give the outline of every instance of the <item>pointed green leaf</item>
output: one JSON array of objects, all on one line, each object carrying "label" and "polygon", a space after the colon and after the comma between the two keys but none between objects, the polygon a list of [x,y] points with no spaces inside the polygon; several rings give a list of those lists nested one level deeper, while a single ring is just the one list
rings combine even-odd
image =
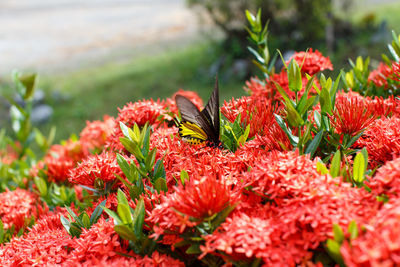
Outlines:
[{"label": "pointed green leaf", "polygon": [[340,150],[338,150],[335,154],[331,162],[330,170],[330,174],[332,177],[336,177],[338,176],[340,171],[341,157]]},{"label": "pointed green leaf", "polygon": [[128,224],[128,225],[132,223],[133,221],[133,219],[130,210],[129,206],[125,204],[121,203],[119,203],[117,207],[117,211],[119,216],[123,223],[124,224]]},{"label": "pointed green leaf", "polygon": [[200,250],[200,244],[192,244],[186,251],[186,252],[188,255],[199,254],[203,251]]},{"label": "pointed green leaf", "polygon": [[140,239],[142,235],[143,226],[145,217],[145,210],[144,201],[142,197],[138,202],[135,209],[133,216],[134,230],[135,235]]},{"label": "pointed green leaf", "polygon": [[296,92],[300,91],[302,88],[302,80],[300,68],[297,63],[294,59],[292,59],[289,64],[288,70],[288,74],[289,88],[291,91]]},{"label": "pointed green leaf", "polygon": [[353,219],[353,221],[351,221],[348,227],[348,232],[350,235],[350,239],[352,240],[358,237],[358,228],[356,223]]},{"label": "pointed green leaf", "polygon": [[154,186],[158,193],[160,193],[162,191],[166,192],[168,191],[167,182],[166,184],[166,179],[162,177],[159,178],[155,181]]},{"label": "pointed green leaf", "polygon": [[338,244],[342,244],[342,243],[344,240],[344,235],[343,231],[339,225],[335,223],[334,225],[333,223],[333,229],[334,239]]},{"label": "pointed green leaf", "polygon": [[128,227],[124,225],[114,225],[114,229],[117,234],[122,238],[126,240],[131,240],[135,243],[137,242],[137,238],[132,230]]},{"label": "pointed green leaf", "polygon": [[180,175],[180,179],[183,186],[187,180],[188,182],[189,180],[189,176],[187,171],[183,169],[182,169]]},{"label": "pointed green leaf", "polygon": [[100,217],[103,211],[103,209],[105,206],[107,200],[105,200],[100,203],[100,205],[99,203],[93,212],[90,218],[90,224],[92,225],[96,223]]},{"label": "pointed green leaf", "polygon": [[87,212],[83,213],[82,220],[83,226],[84,224],[84,228],[89,229],[91,225],[90,220],[90,219],[87,213],[85,213]]},{"label": "pointed green leaf", "polygon": [[365,177],[365,161],[364,157],[362,153],[358,153],[355,158],[354,160],[353,169],[353,178],[356,183],[362,183]]},{"label": "pointed green leaf", "polygon": [[324,131],[325,130],[321,130],[321,131],[317,133],[317,134],[307,147],[305,154],[310,154],[310,158],[312,158],[321,141]]},{"label": "pointed green leaf", "polygon": [[117,225],[123,224],[121,219],[119,218],[118,214],[111,210],[105,207],[104,206],[104,211],[111,217],[113,218],[116,224],[119,224]]},{"label": "pointed green leaf", "polygon": [[80,218],[74,213],[70,207],[66,206],[65,207],[70,215],[80,227],[84,227],[84,225]]},{"label": "pointed green leaf", "polygon": [[316,166],[317,172],[321,174],[322,175],[328,174],[329,172],[327,168],[323,162],[319,160],[318,162],[317,160]]},{"label": "pointed green leaf", "polygon": [[35,184],[39,190],[40,196],[44,197],[47,196],[48,192],[47,184],[45,180],[43,178],[35,176],[34,179]]},{"label": "pointed green leaf", "polygon": [[287,127],[285,123],[280,115],[274,114],[276,120],[278,124],[281,128],[286,134],[288,137],[291,144],[295,147],[297,147],[297,146],[299,139],[298,137],[293,135],[289,129]]},{"label": "pointed green leaf", "polygon": [[117,199],[119,204],[126,204],[124,205],[129,206],[129,204],[127,199],[124,193],[121,189],[118,189],[117,195]]}]

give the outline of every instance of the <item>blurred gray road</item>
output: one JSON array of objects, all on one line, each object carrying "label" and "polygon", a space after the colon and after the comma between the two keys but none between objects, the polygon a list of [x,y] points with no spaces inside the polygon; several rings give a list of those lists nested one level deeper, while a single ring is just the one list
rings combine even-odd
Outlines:
[{"label": "blurred gray road", "polygon": [[160,49],[163,43],[167,44],[177,40],[186,40],[197,32],[199,28],[197,18],[193,11],[185,7],[185,0],[0,0],[0,75],[8,75],[13,68],[26,69],[43,72],[54,72],[99,64],[114,58],[122,60],[133,55],[143,52],[150,47]]}]

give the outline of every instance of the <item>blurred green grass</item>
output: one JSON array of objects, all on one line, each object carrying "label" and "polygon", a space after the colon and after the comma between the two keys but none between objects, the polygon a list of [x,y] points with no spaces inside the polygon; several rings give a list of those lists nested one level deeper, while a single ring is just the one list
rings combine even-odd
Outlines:
[{"label": "blurred green grass", "polygon": [[[66,139],[73,133],[79,134],[87,121],[102,119],[105,114],[116,116],[118,112],[117,107],[122,108],[126,103],[144,99],[164,99],[169,97],[179,89],[195,91],[206,101],[214,86],[215,73],[211,73],[210,66],[216,61],[218,54],[212,44],[206,43],[192,45],[178,51],[166,51],[153,56],[147,56],[135,59],[128,63],[120,64],[108,64],[104,66],[81,70],[70,74],[64,74],[41,77],[39,85],[48,95],[49,103],[54,109],[54,113],[50,122],[40,128],[46,133],[52,124],[57,127],[56,141]],[[230,99],[244,94],[242,81],[234,78],[226,79],[220,77],[219,81],[221,99]],[[50,97],[56,90],[58,97]]]}]

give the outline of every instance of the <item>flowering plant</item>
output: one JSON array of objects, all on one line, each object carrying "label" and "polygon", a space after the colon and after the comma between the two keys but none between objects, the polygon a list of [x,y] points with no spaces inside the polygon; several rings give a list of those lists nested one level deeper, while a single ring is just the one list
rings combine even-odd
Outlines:
[{"label": "flowering plant", "polygon": [[[13,116],[15,137],[6,137],[4,130],[0,137],[0,262],[2,266],[54,265],[71,266],[185,266],[332,266],[336,264],[350,266],[399,266],[400,142],[400,111],[396,95],[399,89],[399,37],[395,36],[390,49],[394,59],[388,64],[386,56],[377,74],[371,74],[368,60],[357,59],[351,70],[333,79],[321,71],[334,69],[329,59],[313,49],[296,53],[278,73],[272,66],[269,55],[266,26],[260,24],[260,13],[255,16],[248,12],[250,38],[257,47],[251,49],[265,77],[252,79],[245,84],[248,95],[225,102],[221,108],[222,118],[220,136],[226,148],[191,144],[180,138],[172,119],[179,113],[174,97],[163,101],[146,100],[129,103],[119,110],[117,118],[106,117],[101,121],[89,122],[79,135],[59,144],[51,145],[51,140],[29,126],[29,106],[14,106],[20,116]],[[34,76],[18,76],[17,91],[28,100],[34,89]],[[203,103],[196,93],[180,91],[200,110]],[[38,145],[43,148],[44,155],[39,161],[30,148],[34,135]]]}]

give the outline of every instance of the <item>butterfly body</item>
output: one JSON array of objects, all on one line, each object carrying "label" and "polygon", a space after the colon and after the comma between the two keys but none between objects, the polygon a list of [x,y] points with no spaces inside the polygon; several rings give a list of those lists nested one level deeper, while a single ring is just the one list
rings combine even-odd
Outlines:
[{"label": "butterfly body", "polygon": [[221,141],[219,140],[220,132],[219,100],[218,84],[218,80],[216,80],[215,87],[213,92],[205,108],[201,111],[186,97],[178,95],[174,98],[181,114],[182,120],[179,125],[179,134],[183,140],[191,144],[205,144],[212,147],[221,147]]}]

